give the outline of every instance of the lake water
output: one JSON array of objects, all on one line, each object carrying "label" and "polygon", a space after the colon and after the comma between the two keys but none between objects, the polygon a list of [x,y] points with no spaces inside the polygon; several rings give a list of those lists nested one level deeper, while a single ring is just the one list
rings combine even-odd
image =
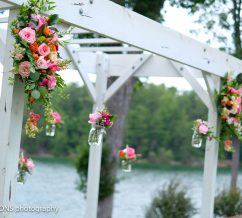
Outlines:
[{"label": "lake water", "polygon": [[[35,217],[48,218],[84,218],[85,202],[84,194],[80,192],[76,189],[78,178],[75,168],[71,165],[53,163],[49,164],[38,162],[34,174],[28,177],[27,183],[24,185],[18,185],[17,189],[16,204],[17,206],[28,207],[48,207],[52,206],[59,209],[59,213],[42,213],[38,214],[34,213],[16,213],[13,218],[31,218]],[[116,186],[115,198],[114,205],[113,218],[143,218],[146,206],[150,204],[152,198],[155,194],[157,189],[160,188],[171,179],[175,177],[187,187],[189,195],[197,207],[199,208],[201,204],[202,171],[177,171],[143,170],[137,169],[132,171],[132,173],[119,173],[120,181]],[[229,173],[220,174],[220,173],[217,180],[218,186],[220,189],[229,185],[230,177]],[[242,184],[242,176],[239,176],[239,184]],[[193,217],[199,217],[198,215]]]}]

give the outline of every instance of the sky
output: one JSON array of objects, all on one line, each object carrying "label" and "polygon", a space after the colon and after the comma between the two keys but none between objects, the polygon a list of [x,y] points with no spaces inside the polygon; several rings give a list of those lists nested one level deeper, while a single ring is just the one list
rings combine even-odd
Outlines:
[{"label": "sky", "polygon": [[[206,34],[202,34],[196,35],[190,33],[190,30],[199,28],[199,24],[193,22],[196,18],[189,15],[185,9],[178,8],[169,6],[169,3],[165,3],[164,11],[166,11],[165,16],[165,21],[164,25],[183,34],[195,39],[204,43],[207,39]],[[158,77],[160,78],[149,78],[144,80],[147,81],[151,83],[159,84],[163,83],[167,86],[169,87],[173,86],[182,91],[189,90],[191,90],[191,86],[189,84],[185,79],[181,78],[170,78],[162,77],[164,78]],[[64,79],[67,83],[74,82],[78,82],[79,84],[83,84],[78,72],[71,70],[70,71],[61,73]],[[199,81],[205,88],[205,85],[202,79],[199,79]],[[0,24],[0,28],[5,28],[6,28],[6,25]],[[218,46],[214,41],[213,46],[214,47],[218,47]],[[2,72],[2,67],[0,63],[0,72]],[[179,19],[174,19],[174,14],[176,18],[179,17]],[[1,34],[1,29],[0,30],[0,37],[2,37]]]}]

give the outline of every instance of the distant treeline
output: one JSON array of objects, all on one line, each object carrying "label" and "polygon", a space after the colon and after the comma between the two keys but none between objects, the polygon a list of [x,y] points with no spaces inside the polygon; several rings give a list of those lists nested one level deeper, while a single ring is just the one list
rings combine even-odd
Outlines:
[{"label": "distant treeline", "polygon": [[[192,126],[193,120],[198,118],[207,119],[207,109],[193,91],[189,91],[181,93],[174,88],[168,88],[162,85],[145,84],[135,90],[126,123],[124,145],[128,144],[137,148],[137,153],[142,154],[142,160],[155,163],[177,161],[185,163],[189,163],[203,158],[204,152],[204,147],[201,149],[195,149],[191,147]],[[46,137],[44,129],[37,139],[27,139],[23,133],[22,142],[22,147],[32,154],[45,155],[66,156],[75,156],[87,142],[90,126],[87,122],[89,113],[92,111],[92,102],[85,87],[80,87],[75,84],[70,84],[62,95],[70,97],[61,98],[56,95],[53,99],[55,108],[61,113],[64,123],[57,131],[55,137]],[[35,112],[43,113],[36,107]]]}]

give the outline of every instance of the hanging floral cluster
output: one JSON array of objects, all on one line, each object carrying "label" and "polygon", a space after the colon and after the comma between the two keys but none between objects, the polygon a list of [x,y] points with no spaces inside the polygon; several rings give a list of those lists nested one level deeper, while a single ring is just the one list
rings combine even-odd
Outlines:
[{"label": "hanging floral cluster", "polygon": [[54,8],[54,3],[48,0],[28,0],[27,4],[23,4],[20,8],[20,11],[17,19],[12,22],[10,27],[15,40],[14,48],[12,52],[13,63],[13,67],[12,71],[14,76],[11,80],[17,77],[19,79],[24,83],[24,89],[27,96],[27,109],[29,112],[29,117],[25,126],[25,131],[28,136],[34,138],[41,131],[37,126],[40,116],[33,113],[32,110],[34,104],[38,103],[45,109],[45,120],[47,124],[52,124],[54,119],[51,98],[52,93],[58,88],[62,88],[66,85],[58,72],[59,71],[66,69],[70,62],[69,60],[63,60],[60,58],[58,53],[59,47],[65,45],[63,38],[66,33],[59,32],[55,25],[59,22],[59,18],[57,14],[53,14],[48,16],[42,16],[41,14]]},{"label": "hanging floral cluster", "polygon": [[118,154],[120,158],[122,161],[122,170],[125,172],[131,172],[132,168],[132,164],[136,161],[137,157],[136,152],[135,154],[135,149],[131,147],[130,147],[127,145],[125,149],[121,150],[119,150]]},{"label": "hanging floral cluster", "polygon": [[239,74],[234,80],[231,75],[232,74],[227,74],[223,80],[222,87],[220,92],[218,96],[218,105],[219,113],[221,120],[221,132],[220,137],[226,151],[233,151],[232,140],[233,137],[238,137],[241,141],[242,137],[241,111],[242,107],[241,103],[242,91],[242,87],[241,74]]},{"label": "hanging floral cluster", "polygon": [[111,128],[116,118],[116,116],[109,113],[107,109],[103,109],[105,110],[98,111],[93,113],[89,115],[89,119],[88,123],[92,125],[92,127],[90,131],[89,136],[88,142],[90,146],[98,146],[102,142],[103,134],[105,134],[105,129],[110,128]]},{"label": "hanging floral cluster", "polygon": [[28,159],[24,154],[22,150],[20,153],[18,164],[18,173],[17,182],[24,184],[26,181],[26,173],[31,174],[33,170],[35,167],[34,163],[32,159]]},{"label": "hanging floral cluster", "polygon": [[214,136],[211,126],[210,128],[207,122],[200,119],[197,119],[194,123],[193,129],[192,144],[193,147],[197,147],[197,148],[201,147],[203,141],[207,140],[218,139],[218,138]]}]

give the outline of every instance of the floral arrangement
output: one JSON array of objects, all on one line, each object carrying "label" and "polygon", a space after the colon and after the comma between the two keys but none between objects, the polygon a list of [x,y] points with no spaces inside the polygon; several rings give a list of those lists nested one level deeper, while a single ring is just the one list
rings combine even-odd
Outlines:
[{"label": "floral arrangement", "polygon": [[241,76],[242,74],[240,74],[234,79],[233,79],[231,74],[228,73],[223,80],[222,87],[220,92],[218,95],[218,110],[220,115],[221,121],[221,141],[223,142],[225,150],[230,152],[234,150],[232,144],[232,138],[234,137],[238,137],[241,141],[242,137],[241,112],[242,107],[241,107],[242,85]]},{"label": "floral arrangement", "polygon": [[112,127],[113,123],[115,119],[115,115],[110,114],[105,108],[104,110],[95,112],[91,114],[89,114],[89,119],[88,123],[91,124],[96,127],[108,128]]},{"label": "floral arrangement", "polygon": [[26,176],[26,172],[27,173],[31,174],[33,170],[35,167],[34,163],[32,159],[28,159],[26,155],[25,157],[23,151],[21,151],[20,154],[18,164],[18,175],[17,182],[21,183],[25,183],[26,179],[25,180]]},{"label": "floral arrangement", "polygon": [[125,172],[130,172],[132,168],[132,164],[135,160],[136,162],[137,156],[135,152],[135,149],[131,147],[130,147],[127,145],[125,149],[121,150],[119,150],[118,154],[120,158],[122,161],[122,170]]},{"label": "floral arrangement", "polygon": [[60,46],[64,46],[66,42],[62,40],[66,33],[60,33],[55,26],[60,20],[57,14],[53,14],[48,16],[42,16],[41,13],[54,9],[54,2],[47,0],[28,0],[27,4],[23,4],[20,8],[20,11],[17,19],[12,22],[10,27],[15,41],[14,48],[12,52],[13,64],[12,73],[15,75],[10,79],[13,83],[15,78],[20,79],[24,84],[24,89],[27,96],[27,109],[30,114],[25,126],[25,132],[29,137],[34,138],[40,131],[37,126],[37,121],[41,118],[33,113],[32,110],[34,104],[40,104],[45,111],[45,119],[47,123],[51,123],[53,119],[51,113],[53,112],[51,100],[51,96],[54,90],[63,88],[65,84],[58,72],[59,71],[66,69],[70,62],[69,60],[64,60],[60,59],[58,51]]},{"label": "floral arrangement", "polygon": [[105,129],[110,128],[111,128],[116,118],[116,115],[113,115],[109,113],[107,109],[103,109],[105,110],[98,111],[91,114],[89,114],[89,119],[88,123],[92,125],[92,127],[90,131],[88,141],[89,145],[93,146],[97,146],[101,144],[103,137],[104,132],[105,134]]},{"label": "floral arrangement", "polygon": [[198,119],[194,121],[193,131],[194,131],[192,139],[192,146],[195,147],[201,147],[203,141],[208,139],[209,140],[216,139],[216,140],[218,139],[213,133],[207,122],[200,119]]}]

